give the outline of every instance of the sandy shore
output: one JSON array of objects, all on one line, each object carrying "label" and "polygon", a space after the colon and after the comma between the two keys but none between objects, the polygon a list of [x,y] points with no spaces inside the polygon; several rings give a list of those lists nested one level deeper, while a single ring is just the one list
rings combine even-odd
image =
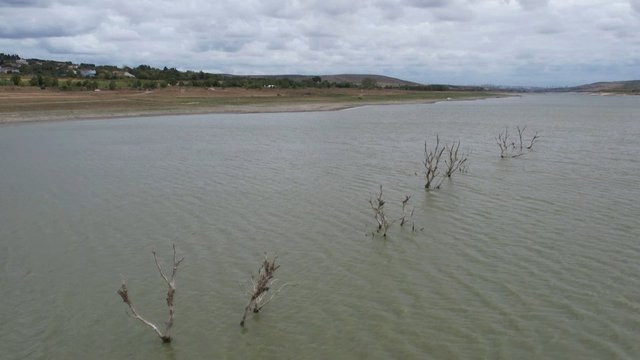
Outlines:
[{"label": "sandy shore", "polygon": [[297,112],[338,110],[369,105],[414,104],[424,104],[450,100],[472,100],[506,96],[496,93],[460,92],[418,92],[393,89],[389,90],[375,89],[371,90],[351,89],[322,89],[264,90],[228,89],[220,90],[184,88],[165,89],[153,91],[136,91],[66,92],[25,88],[0,89],[0,124],[10,124],[30,122],[99,119],[168,115],[197,114]]}]

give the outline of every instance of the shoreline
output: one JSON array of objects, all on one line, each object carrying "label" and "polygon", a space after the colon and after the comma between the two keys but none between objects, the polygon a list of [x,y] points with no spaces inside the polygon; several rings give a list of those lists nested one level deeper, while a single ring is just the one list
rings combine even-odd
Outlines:
[{"label": "shoreline", "polygon": [[[158,103],[159,109],[153,107],[138,109],[127,109],[123,105],[105,109],[100,107],[85,109],[74,109],[73,102],[57,101],[40,102],[36,104],[55,104],[56,108],[50,110],[46,109],[38,110],[23,110],[0,112],[0,127],[11,125],[69,121],[98,120],[186,115],[227,114],[278,113],[328,111],[335,111],[375,105],[433,104],[444,101],[461,101],[520,96],[515,94],[495,93],[475,94],[461,93],[453,98],[445,95],[435,98],[396,99],[391,96],[387,99],[365,99],[338,101],[329,101],[325,98],[317,99],[296,99],[289,101],[262,102],[255,98],[249,99],[247,103],[241,104],[226,103],[208,106],[186,107],[176,106],[170,103]],[[95,96],[95,94],[71,94],[80,97],[86,97]],[[36,96],[24,97],[30,100],[37,98],[38,93]]]}]

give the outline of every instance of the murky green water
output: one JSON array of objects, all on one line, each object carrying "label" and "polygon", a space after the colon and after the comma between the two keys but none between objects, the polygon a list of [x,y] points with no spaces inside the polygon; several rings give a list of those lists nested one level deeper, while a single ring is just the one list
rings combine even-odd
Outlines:
[{"label": "murky green water", "polygon": [[[411,359],[640,358],[640,97],[599,97],[579,95],[535,95],[518,98],[403,106],[374,106],[335,112],[274,114],[177,116],[101,121],[81,121],[0,127],[0,357],[4,359],[134,359],[265,358],[269,359],[396,358]],[[168,262],[172,241],[186,259],[177,276],[175,342],[164,347],[151,331],[125,315],[125,306],[116,293],[122,275],[128,278],[130,295],[142,314],[158,322],[166,320],[165,287],[155,268],[150,250],[157,249],[162,261]],[[420,173],[423,141],[438,133],[444,142],[459,138],[470,155],[468,172],[443,183],[441,190],[425,194]],[[238,324],[247,298],[245,291],[250,273],[256,270],[264,251],[280,254],[279,280],[291,284],[242,330]],[[374,230],[374,221],[367,201],[381,183],[385,189],[390,214],[398,216],[402,194],[412,195],[416,224],[425,230],[417,233],[392,227],[387,240],[364,235]],[[543,136],[534,151],[518,159],[500,160],[494,138],[503,127],[527,124]]]}]

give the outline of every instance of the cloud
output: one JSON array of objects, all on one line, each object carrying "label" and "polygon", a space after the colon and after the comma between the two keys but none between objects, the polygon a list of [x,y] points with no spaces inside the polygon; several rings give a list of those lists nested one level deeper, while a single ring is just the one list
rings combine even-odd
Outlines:
[{"label": "cloud", "polygon": [[0,7],[40,7],[48,5],[51,2],[47,0],[0,0]]},{"label": "cloud", "polygon": [[436,8],[443,7],[447,6],[449,2],[446,0],[407,0],[406,3],[407,4],[414,7],[423,8]]},{"label": "cloud", "polygon": [[120,65],[144,64],[231,73],[258,74],[298,73],[311,74],[346,73],[381,73],[421,82],[476,84],[488,83],[561,85],[573,79],[604,80],[615,76],[638,77],[633,64],[640,62],[640,43],[636,34],[640,33],[640,0],[377,0],[355,1],[329,0],[247,0],[243,2],[195,0],[175,1],[165,0],[0,0],[0,48],[23,56]]},{"label": "cloud", "polygon": [[[96,29],[100,22],[96,14],[90,11],[79,14],[75,8],[70,8],[63,6],[59,6],[54,8],[20,8],[16,7],[8,8],[4,8],[0,15],[0,38],[12,38],[10,39],[53,37],[72,36],[89,32]],[[79,21],[78,15],[82,16]]]},{"label": "cloud", "polygon": [[549,0],[517,0],[521,7],[525,9],[526,10],[533,10],[539,8],[545,7],[549,4]]}]

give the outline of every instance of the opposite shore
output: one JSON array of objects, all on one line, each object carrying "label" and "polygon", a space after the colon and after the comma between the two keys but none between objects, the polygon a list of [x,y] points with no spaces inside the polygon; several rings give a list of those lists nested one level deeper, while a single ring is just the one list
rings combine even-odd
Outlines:
[{"label": "opposite shore", "polygon": [[308,111],[330,111],[369,105],[402,104],[421,104],[450,100],[471,100],[500,97],[514,95],[495,92],[463,91],[417,91],[394,89],[285,89],[201,88],[177,87],[147,91],[124,90],[118,91],[72,91],[44,90],[29,88],[13,87],[0,90],[0,124],[89,119],[100,119],[168,115],[229,113],[303,112]]}]

